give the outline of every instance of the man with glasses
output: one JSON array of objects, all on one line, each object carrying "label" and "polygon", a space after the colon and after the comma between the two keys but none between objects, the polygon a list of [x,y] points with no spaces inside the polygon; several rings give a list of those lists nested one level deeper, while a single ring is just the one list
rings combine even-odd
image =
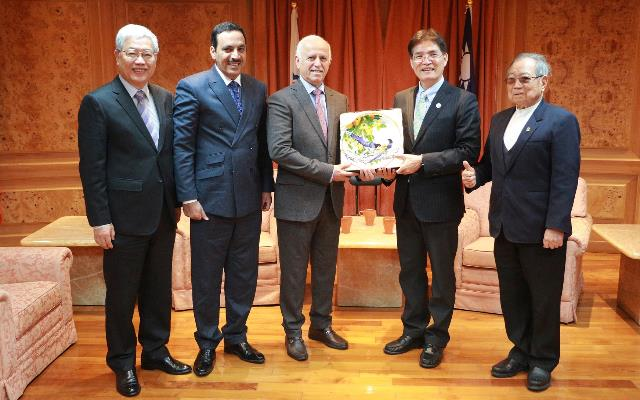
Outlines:
[{"label": "man with glasses", "polygon": [[185,374],[191,371],[190,367],[172,358],[166,346],[170,335],[172,257],[177,221],[181,213],[176,199],[172,159],[173,127],[171,118],[173,102],[172,95],[164,89],[149,82],[155,71],[159,48],[156,36],[144,26],[128,25],[119,30],[116,37],[115,60],[119,74],[114,80],[84,97],[78,113],[78,140],[80,160],[79,166],[88,218],[96,243],[104,249],[103,268],[106,287],[105,309],[107,352],[107,364],[116,373],[116,390],[124,396],[136,396],[140,391],[135,368],[136,354],[136,336],[132,322],[134,308],[137,301],[140,320],[138,338],[142,346],[141,364],[143,369],[158,369],[170,374]]},{"label": "man with glasses", "polygon": [[[448,61],[447,46],[442,37],[433,29],[419,31],[409,40],[408,48],[410,64],[420,84],[395,94],[394,106],[403,109],[404,151],[402,166],[394,173],[383,174],[385,184],[390,184],[389,179],[396,179],[394,206],[397,224],[397,244],[401,267],[399,281],[406,301],[402,315],[403,331],[401,336],[384,347],[384,353],[393,355],[401,354],[415,348],[422,348],[418,364],[425,368],[435,368],[441,363],[444,349],[450,339],[448,331],[452,317],[455,298],[455,278],[453,265],[457,244],[457,229],[464,212],[464,205],[460,172],[463,160],[477,158],[480,146],[480,118],[475,95],[452,86],[442,77]],[[430,298],[428,293],[427,256],[429,257],[432,273],[432,287]]]},{"label": "man with glasses", "polygon": [[[266,85],[241,71],[246,61],[246,39],[244,30],[233,22],[223,22],[213,27],[209,51],[214,64],[210,69],[182,79],[177,85],[174,113],[175,132],[174,155],[178,199],[183,202],[184,213],[190,218],[193,301],[196,330],[194,334],[199,350],[194,365],[194,373],[198,376],[207,376],[214,367],[216,357],[215,348],[224,339],[224,352],[237,355],[243,361],[259,364],[265,363],[265,356],[248,343],[246,325],[256,292],[258,269],[258,256],[262,213],[270,208],[273,185],[273,171],[266,144]],[[219,329],[220,297],[223,273],[226,310],[226,324]]]},{"label": "man with glasses", "polygon": [[533,53],[520,53],[508,69],[506,81],[508,97],[515,106],[494,115],[482,160],[474,169],[467,161],[462,176],[464,186],[470,191],[492,180],[489,214],[490,232],[495,239],[494,252],[499,280],[500,298],[507,335],[513,346],[506,358],[492,367],[491,374],[498,378],[506,378],[528,370],[527,388],[533,391],[541,391],[550,387],[552,370],[558,365],[560,353],[560,307],[564,276],[567,238],[572,234],[571,211],[577,186],[580,164],[580,132],[577,118],[568,111],[545,102],[543,98],[551,70],[544,56]]}]

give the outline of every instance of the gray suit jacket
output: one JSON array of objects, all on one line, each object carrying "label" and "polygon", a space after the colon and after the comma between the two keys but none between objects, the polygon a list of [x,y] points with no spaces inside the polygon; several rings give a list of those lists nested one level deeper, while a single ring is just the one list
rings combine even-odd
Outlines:
[{"label": "gray suit jacket", "polygon": [[344,199],[344,182],[330,182],[333,171],[333,165],[340,163],[339,138],[339,115],[347,111],[347,97],[325,86],[325,93],[328,117],[328,144],[324,139],[319,120],[314,106],[302,83],[298,81],[274,94],[268,98],[267,136],[269,152],[272,159],[278,163],[278,173],[275,190],[275,216],[280,219],[303,222],[311,221],[318,216],[322,206],[327,188],[331,191],[333,206],[336,217],[341,219]]},{"label": "gray suit jacket", "polygon": [[185,78],[178,83],[174,111],[174,155],[177,195],[181,202],[197,198],[207,214],[225,217],[241,217],[261,209],[261,193],[273,191],[273,175],[272,164],[267,152],[265,127],[266,117],[266,88],[264,84],[248,75],[242,75],[241,95],[244,108],[241,116],[228,89],[216,69],[213,68]]}]

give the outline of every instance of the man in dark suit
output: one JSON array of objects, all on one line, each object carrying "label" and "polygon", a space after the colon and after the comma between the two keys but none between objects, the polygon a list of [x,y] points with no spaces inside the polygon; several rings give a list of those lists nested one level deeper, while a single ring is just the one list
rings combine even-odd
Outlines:
[{"label": "man in dark suit", "polygon": [[344,195],[344,181],[354,174],[346,171],[347,164],[339,165],[339,115],[347,111],[347,97],[327,87],[323,83],[331,62],[331,50],[329,44],[320,36],[307,36],[299,42],[296,53],[296,65],[300,72],[300,78],[290,86],[278,91],[268,99],[268,141],[271,158],[279,164],[275,194],[275,215],[277,220],[281,273],[280,303],[286,337],[285,344],[288,355],[301,362],[309,357],[300,331],[305,320],[302,310],[305,289],[307,265],[310,259],[312,271],[312,302],[310,315],[311,325],[308,335],[310,339],[317,340],[332,348],[345,350],[349,344],[332,329],[332,308],[333,288],[336,270],[337,250]]},{"label": "man in dark suit", "polygon": [[508,97],[516,106],[494,114],[482,161],[473,169],[467,161],[462,176],[465,187],[472,190],[492,180],[489,215],[490,231],[495,240],[494,253],[499,280],[501,305],[508,337],[514,345],[506,359],[494,365],[491,372],[494,377],[502,378],[514,376],[521,371],[528,370],[527,388],[534,391],[544,390],[550,386],[551,372],[558,364],[560,353],[560,331],[559,324],[561,295],[563,287],[567,240],[572,230],[570,215],[576,190],[580,164],[580,131],[576,117],[568,111],[545,102],[543,96],[551,70],[544,56],[533,53],[523,53],[518,55],[508,69],[506,82]]},{"label": "man in dark suit", "polygon": [[[399,279],[405,300],[402,316],[403,331],[401,336],[384,347],[384,353],[396,355],[422,347],[419,363],[423,368],[434,368],[441,362],[443,351],[450,338],[448,330],[452,317],[455,298],[455,278],[453,265],[457,244],[457,228],[465,210],[460,174],[463,160],[476,159],[480,148],[479,113],[476,97],[472,94],[452,86],[444,79],[443,72],[448,60],[446,43],[435,30],[419,30],[408,43],[410,63],[420,84],[395,94],[394,107],[402,108],[405,152],[401,167],[397,170],[394,208],[397,224],[397,244],[401,267]],[[430,261],[432,274],[431,296],[428,296],[427,255]]]},{"label": "man in dark suit", "polygon": [[116,389],[124,396],[135,396],[141,391],[135,371],[136,337],[132,321],[134,308],[137,300],[140,319],[139,340],[143,347],[141,364],[143,369],[158,369],[171,374],[188,374],[192,368],[171,357],[166,346],[169,338],[171,311],[171,279],[172,257],[179,206],[176,200],[173,170],[173,152],[172,95],[164,89],[149,82],[155,70],[159,48],[156,36],[144,26],[127,25],[117,33],[115,56],[119,74],[114,80],[84,97],[78,115],[79,166],[89,223],[93,227],[95,242],[105,249],[103,263],[106,292],[105,307],[107,351],[107,364],[116,374]]},{"label": "man in dark suit", "polygon": [[[212,371],[215,361],[215,350],[220,341],[224,339],[224,351],[252,363],[264,363],[265,357],[248,343],[246,324],[255,295],[257,282],[261,211],[270,209],[273,186],[273,172],[266,145],[266,88],[263,83],[241,72],[246,56],[246,39],[242,27],[230,22],[222,22],[212,30],[210,53],[215,65],[210,69],[185,78],[177,84],[174,113],[175,135],[174,143],[176,180],[178,199],[183,202],[184,213],[191,219],[192,282],[194,313],[197,330],[194,335],[200,350],[194,364],[194,373],[199,376],[206,376]],[[219,329],[220,295],[223,272],[225,280],[226,325]]]}]

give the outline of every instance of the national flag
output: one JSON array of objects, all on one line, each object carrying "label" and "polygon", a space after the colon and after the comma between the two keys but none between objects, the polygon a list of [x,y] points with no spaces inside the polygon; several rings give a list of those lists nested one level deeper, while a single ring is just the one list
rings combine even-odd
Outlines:
[{"label": "national flag", "polygon": [[462,47],[462,52],[460,74],[458,87],[473,93],[477,95],[477,81],[476,81],[473,56],[472,35],[472,1],[468,0],[465,13],[465,20]]}]

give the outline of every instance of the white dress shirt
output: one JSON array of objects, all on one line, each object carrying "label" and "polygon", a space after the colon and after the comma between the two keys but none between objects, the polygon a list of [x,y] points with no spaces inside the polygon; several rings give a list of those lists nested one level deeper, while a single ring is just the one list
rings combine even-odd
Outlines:
[{"label": "white dress shirt", "polygon": [[542,98],[536,103],[529,107],[521,109],[516,109],[509,122],[506,128],[503,140],[506,149],[509,150],[513,147],[523,129],[542,100]]}]

